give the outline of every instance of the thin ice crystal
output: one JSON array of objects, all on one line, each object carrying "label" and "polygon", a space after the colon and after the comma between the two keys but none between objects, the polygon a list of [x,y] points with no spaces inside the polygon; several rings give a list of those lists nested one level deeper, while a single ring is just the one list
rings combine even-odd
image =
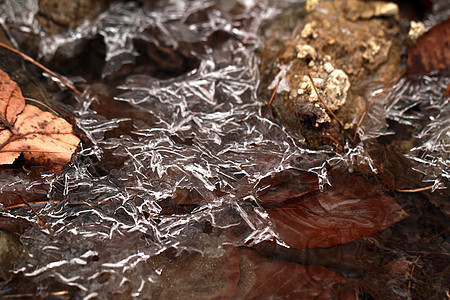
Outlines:
[{"label": "thin ice crystal", "polygon": [[424,175],[423,181],[433,184],[433,190],[440,188],[445,188],[449,186],[450,178],[450,108],[449,97],[443,97],[447,87],[450,83],[450,78],[443,76],[429,76],[425,75],[417,79],[412,79],[404,78],[395,85],[390,92],[388,97],[393,99],[386,107],[388,117],[400,123],[411,127],[415,129],[413,136],[419,140],[420,144],[410,149],[410,151],[405,155],[417,163],[414,169],[418,171]]},{"label": "thin ice crystal", "polygon": [[[251,246],[265,240],[275,240],[282,245],[265,210],[259,204],[254,190],[262,178],[290,169],[317,173],[321,189],[328,184],[327,166],[340,166],[350,170],[360,162],[377,171],[362,143],[353,148],[347,145],[342,155],[328,149],[316,150],[304,149],[277,123],[262,115],[263,100],[256,97],[259,80],[258,63],[255,51],[261,44],[258,34],[260,24],[281,9],[298,1],[277,1],[269,6],[268,1],[237,1],[246,5],[242,14],[231,14],[223,1],[164,1],[165,6],[156,5],[153,10],[132,2],[115,2],[105,12],[69,31],[54,37],[43,36],[39,54],[48,58],[61,46],[101,35],[106,43],[106,64],[102,75],[108,75],[135,59],[134,40],[161,41],[175,49],[181,42],[201,45],[190,53],[201,61],[197,68],[176,78],[161,80],[144,75],[132,75],[117,86],[122,91],[114,101],[127,103],[147,117],[143,119],[118,118],[108,119],[95,111],[92,104],[96,101],[87,88],[74,110],[77,125],[89,141],[82,145],[65,172],[45,178],[50,186],[47,196],[50,201],[38,211],[48,224],[43,229],[33,225],[23,237],[25,251],[18,268],[38,284],[56,280],[79,289],[75,298],[107,298],[113,293],[130,293],[137,298],[151,294],[153,285],[164,270],[148,268],[152,258],[168,249],[195,251],[207,255],[219,255],[223,245]],[[448,116],[441,113],[420,130],[422,139],[433,141],[424,148],[432,156],[448,143],[448,134],[432,124],[442,124]],[[166,212],[165,202],[174,198],[179,190],[196,191],[204,201],[188,212]],[[392,118],[406,122],[424,117],[406,109],[415,99],[406,99],[387,108]],[[33,20],[19,16],[16,8],[8,17],[0,17],[2,24],[7,20],[39,30]],[[218,49],[206,43],[214,32],[227,32],[232,38]],[[34,222],[36,217],[25,207],[12,212],[2,211],[2,215]],[[372,127],[370,122],[361,130],[376,137],[386,126],[385,122]],[[132,125],[131,131],[122,135],[110,136],[124,121]],[[106,173],[96,169],[94,159],[113,167]],[[204,232],[204,224],[209,224],[218,233],[215,239]],[[436,101],[429,105],[447,109],[448,105]],[[10,0],[0,6],[2,12],[15,1]],[[157,29],[161,36],[152,36],[148,28]],[[196,13],[204,17],[194,22],[190,20]],[[35,6],[31,5],[26,15],[36,13]],[[400,91],[409,91],[407,87],[399,86]],[[378,119],[369,115],[368,121]],[[428,162],[433,159],[420,157]]]},{"label": "thin ice crystal", "polygon": [[[83,146],[67,171],[53,178],[48,196],[51,201],[38,212],[48,221],[45,231],[35,226],[27,233],[35,238],[23,240],[27,253],[21,271],[40,282],[52,277],[63,283],[78,287],[83,298],[95,295],[103,297],[107,291],[118,292],[125,291],[124,280],[129,283],[135,296],[150,292],[152,281],[137,280],[138,276],[157,279],[157,273],[145,268],[149,259],[167,249],[197,251],[216,256],[222,244],[252,245],[262,240],[277,238],[265,212],[255,201],[249,201],[255,184],[266,175],[289,168],[308,169],[315,166],[318,161],[306,159],[309,154],[301,150],[281,127],[261,115],[261,107],[255,96],[258,80],[257,61],[254,51],[259,42],[256,32],[263,17],[276,10],[258,4],[248,8],[248,27],[244,26],[238,16],[233,17],[216,9],[213,2],[195,1],[189,3],[175,2],[152,11],[131,3],[116,3],[90,23],[83,23],[72,31],[50,38],[44,38],[41,47],[41,55],[48,58],[62,45],[99,34],[105,39],[107,64],[102,74],[106,75],[135,58],[133,39],[156,40],[145,29],[152,26],[157,27],[165,43],[175,48],[180,42],[205,42],[212,33],[221,30],[230,33],[236,40],[226,44],[221,55],[213,54],[209,48],[194,54],[201,58],[200,67],[182,78],[159,80],[146,76],[131,76],[119,87],[123,92],[115,100],[129,103],[138,110],[146,112],[154,122],[150,124],[125,118],[109,120],[93,111],[91,105],[95,100],[86,91],[74,111],[78,126],[93,144],[92,149]],[[206,201],[188,214],[164,215],[160,202],[172,198],[178,188],[195,189]],[[101,160],[107,151],[124,161],[123,166],[107,175],[99,175],[92,171],[92,155]],[[217,242],[202,232],[202,224],[209,222],[217,230],[229,231],[233,228],[240,228],[238,237],[225,233]],[[133,129],[129,135],[105,138],[105,134],[118,126],[118,122],[133,122]],[[208,19],[198,23],[186,24],[188,16],[199,11],[206,12]],[[110,280],[101,286],[97,280],[103,274],[109,274]],[[100,257],[96,263],[84,263],[92,256]],[[227,194],[219,197],[213,192],[218,188]],[[21,217],[28,218],[26,210],[17,211]],[[192,140],[184,145],[174,141],[179,140]],[[298,157],[305,157],[302,163],[296,163]]]}]

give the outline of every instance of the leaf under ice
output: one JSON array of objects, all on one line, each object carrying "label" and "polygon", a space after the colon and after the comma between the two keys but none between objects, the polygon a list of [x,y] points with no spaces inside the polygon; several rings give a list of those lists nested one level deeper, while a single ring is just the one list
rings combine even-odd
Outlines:
[{"label": "leaf under ice", "polygon": [[298,199],[287,201],[279,206],[267,209],[268,214],[275,224],[277,231],[281,238],[290,246],[297,249],[313,248],[317,247],[324,248],[339,244],[347,243],[364,236],[370,236],[409,216],[392,196],[387,195],[379,188],[372,185],[357,175],[339,173],[337,177],[333,175],[332,186],[322,192],[310,193]]}]

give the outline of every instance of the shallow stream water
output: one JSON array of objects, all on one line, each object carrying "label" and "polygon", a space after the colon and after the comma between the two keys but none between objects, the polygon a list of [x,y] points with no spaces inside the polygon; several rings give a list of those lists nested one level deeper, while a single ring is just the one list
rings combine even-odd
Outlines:
[{"label": "shallow stream water", "polygon": [[[302,4],[295,1],[173,1],[113,2],[92,19],[55,34],[45,31],[37,20],[37,0],[0,2],[1,24],[13,44],[68,78],[83,92],[82,96],[72,95],[51,76],[40,77],[38,86],[45,91],[42,101],[66,117],[72,117],[82,141],[70,164],[59,174],[25,165],[5,170],[2,192],[14,191],[25,194],[46,223],[43,227],[36,224],[36,217],[26,206],[0,211],[3,217],[31,222],[22,234],[23,253],[14,270],[21,278],[1,291],[2,295],[33,294],[44,297],[99,299],[155,298],[174,299],[251,298],[251,286],[261,282],[269,286],[278,284],[270,279],[280,262],[290,262],[285,271],[297,280],[311,282],[300,290],[291,286],[284,295],[293,298],[303,295],[357,299],[447,299],[450,293],[448,215],[449,187],[449,98],[442,97],[449,82],[447,76],[422,76],[416,82],[403,78],[388,91],[384,106],[372,112],[388,116],[390,126],[374,134],[382,146],[373,149],[369,138],[355,146],[347,146],[341,154],[329,148],[307,149],[286,130],[275,116],[262,114],[268,99],[258,99],[259,76],[257,51],[263,44],[259,30],[262,24],[285,9],[293,9]],[[398,214],[409,214],[407,218],[396,219],[381,209],[380,233],[360,234],[325,247],[313,246],[318,231],[341,238],[339,224],[320,225],[320,219],[329,220],[313,209],[307,211],[318,219],[313,236],[305,236],[304,246],[288,248],[272,218],[278,211],[271,198],[314,200],[327,210],[334,209],[318,193],[329,190],[330,195],[347,203],[365,197],[383,205],[383,199],[395,199]],[[376,205],[355,211],[354,222],[363,227],[377,227],[369,216]],[[432,185],[433,192],[406,193],[396,192],[392,182],[404,189]],[[426,18],[428,29],[449,14],[444,9],[435,16]],[[355,190],[353,196],[341,197],[340,189]],[[355,177],[359,167],[364,169],[364,180]],[[301,268],[306,265],[320,266],[320,270]],[[353,215],[343,211],[343,217],[353,220]],[[361,195],[368,186],[374,190]]]}]

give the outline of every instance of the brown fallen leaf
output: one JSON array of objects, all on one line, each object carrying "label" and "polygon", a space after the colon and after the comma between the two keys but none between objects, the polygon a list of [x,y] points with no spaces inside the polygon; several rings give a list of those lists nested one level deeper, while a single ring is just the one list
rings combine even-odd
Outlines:
[{"label": "brown fallen leaf", "polygon": [[343,284],[347,281],[343,277],[324,267],[318,265],[304,266],[291,262],[279,260],[273,260],[262,257],[253,250],[249,249],[240,249],[241,257],[241,283],[247,282],[238,286],[238,298],[249,299],[330,299],[334,298],[333,285],[340,283]]},{"label": "brown fallen leaf", "polygon": [[259,201],[264,204],[276,203],[280,203],[290,199],[296,198],[318,190],[319,187],[317,175],[311,173],[303,172],[285,171],[262,179],[255,188],[257,191]]},{"label": "brown fallen leaf", "polygon": [[357,175],[339,173],[332,177],[332,186],[323,192],[311,193],[295,201],[287,201],[278,207],[265,209],[275,224],[279,236],[290,246],[297,249],[313,248],[317,247],[324,248],[339,244],[347,243],[364,236],[370,236],[409,216],[392,197],[385,194],[378,188],[373,186]]},{"label": "brown fallen leaf", "polygon": [[272,261],[261,264],[255,271],[256,275],[255,283],[249,293],[245,295],[245,299],[260,299],[266,295],[270,295],[278,297],[287,297],[290,299],[317,299],[317,297],[324,297],[329,298],[331,295],[329,290],[332,284],[338,282],[343,283],[346,281],[340,276],[322,266],[302,266],[295,263],[282,261]]},{"label": "brown fallen leaf", "polygon": [[[317,176],[312,173],[294,171],[290,170],[265,177],[254,187],[254,189],[260,202],[265,204],[276,203],[280,203],[286,200],[302,196],[308,193],[315,191],[319,189]],[[175,192],[174,196],[170,199],[171,202],[178,205],[196,205],[208,202],[199,192],[194,189],[178,188]],[[222,197],[225,193],[219,190],[212,191],[216,197]]]},{"label": "brown fallen leaf", "polygon": [[11,164],[23,153],[26,162],[37,165],[44,165],[54,167],[62,167],[70,161],[72,155],[80,141],[78,137],[74,135],[72,126],[66,121],[48,112],[45,112],[34,106],[26,104],[24,99],[16,83],[11,80],[7,74],[0,70],[0,117],[3,128],[0,132],[0,164]]},{"label": "brown fallen leaf", "polygon": [[406,66],[406,74],[410,75],[417,74],[428,74],[433,72],[450,73],[450,16],[448,19],[435,26],[432,28],[419,38],[415,45],[409,50]]},{"label": "brown fallen leaf", "polygon": [[[174,249],[170,249],[158,255],[153,257],[147,261],[146,272],[157,273],[157,277],[151,276],[156,279],[151,287],[151,294],[146,294],[147,299],[191,299],[206,300],[233,299],[240,276],[239,259],[238,249],[231,246],[225,246],[221,256],[207,254],[194,251],[182,251],[179,253]],[[133,233],[125,233],[126,241],[123,236],[113,237],[115,241],[109,242],[99,255],[99,262],[108,262],[108,255],[116,255],[117,249],[126,249],[139,242],[139,234]],[[134,270],[128,270],[123,276],[127,276]]]},{"label": "brown fallen leaf", "polygon": [[178,188],[175,193],[174,197],[170,200],[173,203],[177,205],[195,205],[205,203],[206,201],[201,194],[198,193],[197,190],[193,189],[192,190],[185,188]]},{"label": "brown fallen leaf", "polygon": [[25,101],[19,88],[16,82],[12,81],[8,75],[8,74],[1,70],[0,71],[0,120],[3,126],[9,126],[15,122],[17,115],[23,110],[25,105]]}]

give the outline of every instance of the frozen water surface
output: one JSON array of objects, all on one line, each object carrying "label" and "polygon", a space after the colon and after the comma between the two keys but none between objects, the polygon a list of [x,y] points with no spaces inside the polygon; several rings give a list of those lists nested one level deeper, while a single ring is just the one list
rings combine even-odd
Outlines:
[{"label": "frozen water surface", "polygon": [[[135,118],[118,115],[110,119],[96,111],[94,105],[99,100],[92,96],[92,86],[88,85],[73,110],[79,127],[90,142],[81,144],[78,154],[63,173],[45,179],[50,182],[47,204],[38,213],[48,221],[45,227],[33,226],[24,234],[33,238],[23,238],[25,252],[17,269],[38,283],[54,280],[77,288],[76,295],[87,299],[95,297],[106,298],[113,293],[125,292],[135,297],[149,295],[165,267],[148,267],[154,257],[168,249],[187,250],[211,256],[221,256],[224,245],[251,246],[265,240],[276,240],[282,245],[265,210],[258,204],[256,187],[262,178],[290,169],[316,172],[322,186],[328,183],[326,166],[340,165],[352,171],[354,163],[367,164],[374,172],[378,172],[362,143],[354,147],[348,146],[342,155],[327,149],[319,150],[304,149],[274,120],[262,115],[262,108],[268,99],[257,99],[258,61],[255,50],[262,44],[257,31],[261,23],[291,4],[287,1],[233,1],[233,6],[224,1],[165,1],[164,5],[144,6],[131,2],[113,4],[94,19],[56,36],[50,36],[41,31],[34,18],[38,1],[7,1],[0,5],[1,23],[7,28],[12,24],[24,32],[40,32],[39,56],[50,60],[58,48],[100,35],[103,39],[106,51],[106,62],[101,73],[104,78],[120,70],[124,65],[136,63],[138,54],[134,40],[163,44],[172,49],[189,46],[188,53],[200,61],[196,68],[174,78],[163,79],[137,74],[115,83],[114,88],[122,91],[113,99],[118,103],[126,102],[144,117]],[[419,163],[416,168],[437,188],[444,188],[449,179],[449,112],[448,99],[441,99],[449,78],[424,77],[416,86],[403,78],[390,93],[401,95],[378,110],[393,120],[416,128],[416,135],[423,142],[411,150],[410,157]],[[180,191],[190,191],[202,200],[200,205],[182,210],[171,207],[170,200],[179,196]],[[3,211],[2,215],[34,220],[34,216],[24,209]],[[366,139],[386,134],[385,128],[365,126]],[[220,45],[209,42],[212,36],[219,32],[229,37]],[[413,110],[416,104],[433,112],[426,116]],[[103,175],[93,171],[92,165],[102,166],[108,173]],[[130,124],[128,133],[117,129],[124,123]],[[205,226],[211,226],[215,235],[205,234]]]}]

